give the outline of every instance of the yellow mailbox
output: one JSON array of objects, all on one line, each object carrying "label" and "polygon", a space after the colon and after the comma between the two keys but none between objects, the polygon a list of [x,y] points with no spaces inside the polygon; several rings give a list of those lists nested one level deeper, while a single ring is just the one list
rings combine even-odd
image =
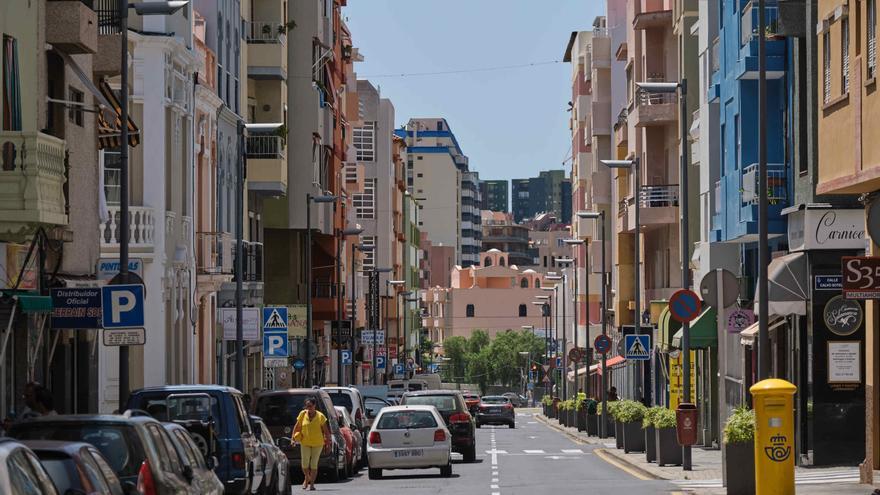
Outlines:
[{"label": "yellow mailbox", "polygon": [[793,397],[797,390],[796,386],[784,380],[776,379],[767,379],[754,384],[750,389],[753,399],[756,421],[754,445],[755,449],[755,483],[757,495],[795,495],[794,468],[795,452],[794,437]]}]

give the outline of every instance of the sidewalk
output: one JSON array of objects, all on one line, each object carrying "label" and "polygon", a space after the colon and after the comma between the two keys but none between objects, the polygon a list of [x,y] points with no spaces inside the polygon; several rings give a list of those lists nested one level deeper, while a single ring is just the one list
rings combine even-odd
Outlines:
[{"label": "sidewalk", "polygon": [[[588,435],[571,427],[563,427],[555,420],[538,413],[534,416],[549,427],[557,430],[576,441],[601,447],[596,454],[612,464],[620,464],[622,468],[635,476],[647,479],[667,480],[680,487],[682,492],[712,495],[725,495],[726,491],[722,484],[722,472],[721,451],[699,447],[692,448],[692,471],[683,471],[680,466],[659,466],[655,463],[647,463],[645,453],[625,453],[616,447],[614,438],[602,439]],[[811,494],[827,494],[833,491],[837,495],[871,494],[875,488],[869,485],[860,484],[858,468],[852,467],[814,468],[796,467],[796,493]]]}]

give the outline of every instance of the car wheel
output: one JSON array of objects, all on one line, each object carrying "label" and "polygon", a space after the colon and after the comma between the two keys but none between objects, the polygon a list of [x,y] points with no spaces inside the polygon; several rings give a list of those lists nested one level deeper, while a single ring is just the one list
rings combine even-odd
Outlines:
[{"label": "car wheel", "polygon": [[447,464],[446,466],[440,468],[440,473],[442,477],[451,477],[452,475],[452,468],[451,464]]},{"label": "car wheel", "polygon": [[515,422],[510,422],[508,425],[510,429],[514,429],[515,427]]},{"label": "car wheel", "polygon": [[368,473],[368,478],[372,480],[379,479],[382,477],[382,469],[378,468],[369,468]]},{"label": "car wheel", "polygon": [[335,483],[340,481],[341,480],[340,471],[338,464],[334,464],[332,468],[329,473],[330,481]]},{"label": "car wheel", "polygon": [[468,447],[463,454],[463,459],[465,462],[472,463],[476,461],[476,449],[475,445],[471,445],[473,446]]},{"label": "car wheel", "polygon": [[477,422],[478,423],[475,423],[476,428],[481,428],[481,424]]}]

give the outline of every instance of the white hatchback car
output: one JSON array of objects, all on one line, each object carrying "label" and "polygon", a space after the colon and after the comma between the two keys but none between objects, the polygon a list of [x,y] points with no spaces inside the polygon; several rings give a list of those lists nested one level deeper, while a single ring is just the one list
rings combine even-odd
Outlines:
[{"label": "white hatchback car", "polygon": [[451,436],[440,414],[434,406],[418,405],[394,406],[382,408],[373,422],[368,441],[369,479],[381,478],[383,469],[411,469],[440,468],[441,476],[448,477],[452,475],[451,456]]}]

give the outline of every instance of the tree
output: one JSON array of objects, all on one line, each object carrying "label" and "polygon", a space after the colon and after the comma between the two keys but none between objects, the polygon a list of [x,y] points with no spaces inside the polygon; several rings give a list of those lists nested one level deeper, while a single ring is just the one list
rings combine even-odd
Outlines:
[{"label": "tree", "polygon": [[467,340],[468,346],[468,352],[472,354],[477,354],[485,347],[491,345],[491,340],[486,331],[477,329],[473,331],[471,337]]},{"label": "tree", "polygon": [[448,359],[447,364],[444,368],[443,379],[448,382],[459,382],[464,379],[467,368],[468,340],[465,337],[457,336],[445,338],[443,343],[444,357]]}]

